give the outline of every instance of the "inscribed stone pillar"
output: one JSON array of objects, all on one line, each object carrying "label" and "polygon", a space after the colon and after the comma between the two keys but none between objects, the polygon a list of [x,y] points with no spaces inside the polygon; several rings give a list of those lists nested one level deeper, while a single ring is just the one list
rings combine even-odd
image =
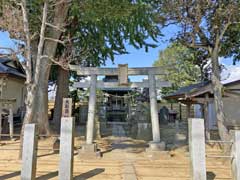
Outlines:
[{"label": "inscribed stone pillar", "polygon": [[205,142],[204,124],[204,120],[203,119],[195,118],[190,118],[188,119],[189,135],[189,148],[190,156],[191,164],[190,162],[191,170],[191,179],[194,180],[206,180],[206,161]]},{"label": "inscribed stone pillar", "polygon": [[150,101],[151,119],[152,126],[153,142],[155,143],[159,143],[160,141],[160,133],[159,120],[158,115],[157,100],[156,87],[156,83],[155,76],[153,74],[149,74],[149,91]]},{"label": "inscribed stone pillar", "polygon": [[63,98],[62,114],[62,117],[71,117],[72,115],[72,98]]},{"label": "inscribed stone pillar", "polygon": [[91,75],[90,89],[89,100],[88,117],[87,124],[86,141],[87,144],[91,144],[93,143],[94,129],[94,119],[95,115],[96,101],[96,90],[97,80],[97,76],[95,75]]}]

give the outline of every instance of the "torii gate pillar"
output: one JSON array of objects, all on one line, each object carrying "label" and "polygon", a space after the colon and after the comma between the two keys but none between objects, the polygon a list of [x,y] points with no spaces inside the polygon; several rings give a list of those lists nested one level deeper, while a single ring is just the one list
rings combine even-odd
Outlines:
[{"label": "torii gate pillar", "polygon": [[88,113],[87,126],[86,139],[86,143],[90,145],[91,144],[93,143],[94,127],[94,121],[96,105],[96,92],[97,76],[95,75],[91,75],[91,80],[90,89],[89,100]]},{"label": "torii gate pillar", "polygon": [[160,142],[160,131],[159,122],[158,113],[156,93],[156,87],[155,76],[151,74],[149,76],[149,92],[150,102],[151,118],[152,128],[153,142],[157,143]]},{"label": "torii gate pillar", "polygon": [[149,81],[149,89],[150,105],[151,115],[152,131],[153,141],[149,143],[150,149],[151,150],[164,150],[165,148],[165,144],[164,142],[160,142],[160,130],[159,121],[158,112],[157,101],[156,84],[155,75],[150,73],[149,73],[148,77]]}]

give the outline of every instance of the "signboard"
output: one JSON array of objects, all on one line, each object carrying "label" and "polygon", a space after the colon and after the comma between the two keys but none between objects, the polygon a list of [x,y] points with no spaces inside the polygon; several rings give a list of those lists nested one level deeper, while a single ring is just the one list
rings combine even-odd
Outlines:
[{"label": "signboard", "polygon": [[128,85],[128,64],[119,64],[118,67],[118,77],[119,85]]},{"label": "signboard", "polygon": [[62,117],[71,117],[72,115],[72,98],[63,98],[62,114]]}]

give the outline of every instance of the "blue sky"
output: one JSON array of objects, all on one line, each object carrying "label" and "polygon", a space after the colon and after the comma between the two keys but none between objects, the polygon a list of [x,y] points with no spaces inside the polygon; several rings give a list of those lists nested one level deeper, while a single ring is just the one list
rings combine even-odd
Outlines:
[{"label": "blue sky", "polygon": [[115,67],[119,64],[124,64],[128,63],[128,66],[131,67],[147,67],[152,66],[153,62],[158,58],[159,51],[165,49],[169,44],[169,38],[176,34],[177,32],[177,28],[174,26],[173,26],[163,29],[162,34],[163,32],[164,36],[159,38],[159,42],[157,43],[158,47],[156,48],[149,48],[149,51],[147,52],[146,53],[144,48],[140,49],[135,49],[134,47],[127,45],[126,46],[127,50],[129,53],[130,54],[120,55],[117,56],[116,55],[114,65],[109,59],[106,63],[106,67]]},{"label": "blue sky", "polygon": [[[119,55],[115,57],[115,61],[114,64],[110,61],[112,60],[107,60],[105,67],[117,67],[119,63],[120,64],[128,64],[129,67],[150,67],[158,57],[159,51],[165,49],[169,44],[169,39],[174,36],[175,36],[178,30],[179,29],[175,26],[170,26],[170,27],[163,29],[162,32],[164,36],[159,38],[159,42],[157,43],[158,47],[156,48],[149,48],[149,52],[145,52],[144,48],[140,49],[136,49],[132,46],[126,45],[127,50],[130,54]],[[9,38],[9,34],[6,32],[0,32],[0,47],[10,47],[14,49],[16,49],[16,45],[15,45],[14,41]],[[226,58],[228,59],[223,59],[221,62],[227,66],[228,66],[232,65],[232,61],[231,58]],[[138,80],[138,81],[144,77],[132,77],[131,80]],[[238,63],[237,66],[240,66],[240,63]]]},{"label": "blue sky", "polygon": [[9,47],[15,49],[16,49],[16,46],[13,40],[11,40],[8,33],[6,32],[0,32],[0,47]]}]

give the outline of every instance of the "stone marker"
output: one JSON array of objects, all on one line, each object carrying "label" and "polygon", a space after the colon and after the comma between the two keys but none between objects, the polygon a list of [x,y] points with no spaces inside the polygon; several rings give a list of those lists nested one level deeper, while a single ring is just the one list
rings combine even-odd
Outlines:
[{"label": "stone marker", "polygon": [[233,180],[240,180],[240,131],[238,130],[239,131],[235,131],[233,137],[234,142],[232,151],[233,159],[232,164]]},{"label": "stone marker", "polygon": [[73,117],[62,117],[61,122],[61,127],[60,146],[60,153],[59,172],[59,180],[72,180],[73,176],[73,164],[74,140],[74,131],[75,121]]},{"label": "stone marker", "polygon": [[62,117],[71,117],[72,115],[72,98],[63,98],[62,114]]},{"label": "stone marker", "polygon": [[159,113],[160,119],[160,123],[163,124],[168,124],[169,118],[169,109],[165,106],[164,106],[160,109]]},{"label": "stone marker", "polygon": [[[71,117],[72,115],[72,98],[63,98],[62,107],[62,117]],[[55,137],[53,141],[52,147],[53,151],[53,153],[59,153],[60,141],[59,137]]]},{"label": "stone marker", "polygon": [[22,159],[21,178],[21,180],[34,180],[36,175],[36,171],[37,155],[37,135],[36,137],[37,128],[36,124],[26,124],[24,128],[23,146]]},{"label": "stone marker", "polygon": [[204,121],[203,119],[195,118],[190,118],[188,119],[189,133],[189,145],[190,157],[191,163],[190,161],[191,167],[191,179],[194,180],[206,180],[206,161],[205,144]]}]

